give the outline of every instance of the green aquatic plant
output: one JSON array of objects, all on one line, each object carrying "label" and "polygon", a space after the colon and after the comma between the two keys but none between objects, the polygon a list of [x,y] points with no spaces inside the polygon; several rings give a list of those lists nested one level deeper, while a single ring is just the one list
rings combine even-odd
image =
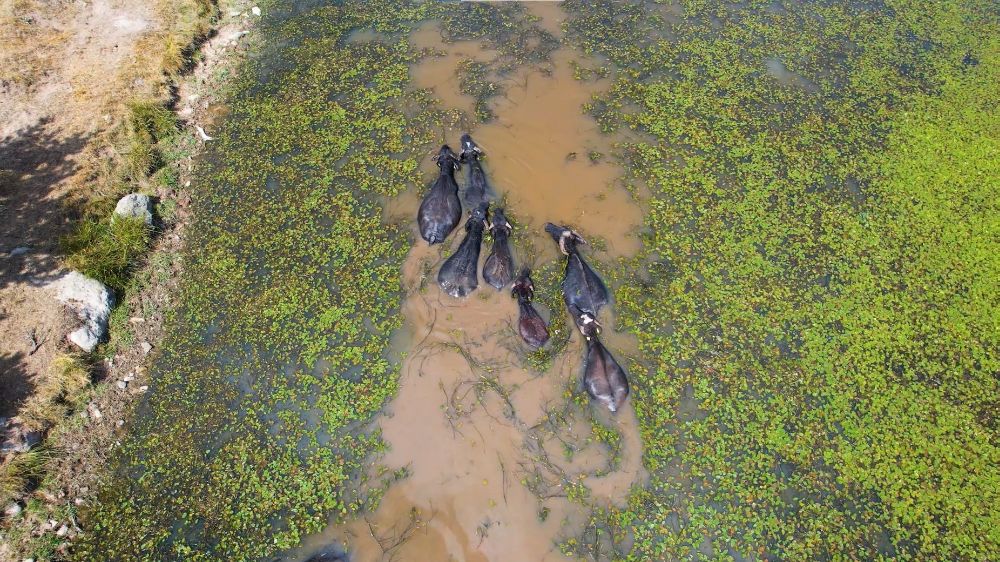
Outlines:
[{"label": "green aquatic plant", "polygon": [[503,91],[503,87],[499,82],[490,79],[489,72],[490,65],[484,62],[468,59],[460,62],[456,71],[459,78],[459,90],[464,94],[472,96],[475,100],[475,109],[476,117],[479,122],[487,122],[492,120],[497,116],[489,104],[491,99]]},{"label": "green aquatic plant", "polygon": [[644,247],[616,291],[620,327],[638,336],[644,368],[630,371],[639,381],[634,399],[652,482],[612,515],[632,532],[630,552],[610,555],[631,560],[683,558],[880,559],[989,559],[998,551],[996,418],[998,347],[996,292],[986,287],[997,272],[996,201],[989,194],[998,183],[997,11],[970,2],[859,4],[754,3],[742,5],[681,1],[680,9],[655,3],[595,3],[567,1],[569,40],[587,52],[603,54],[616,66],[614,84],[587,107],[605,131],[628,128],[642,136],[628,143],[624,168],[651,191]]}]

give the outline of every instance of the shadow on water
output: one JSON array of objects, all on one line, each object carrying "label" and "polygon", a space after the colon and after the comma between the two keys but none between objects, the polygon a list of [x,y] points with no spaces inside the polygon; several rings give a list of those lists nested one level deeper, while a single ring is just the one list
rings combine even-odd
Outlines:
[{"label": "shadow on water", "polygon": [[[462,111],[459,125],[443,128],[440,140],[455,147],[466,126],[485,152],[484,166],[491,186],[514,227],[511,239],[517,263],[537,269],[538,306],[550,319],[554,335],[546,361],[538,362],[516,335],[517,306],[506,287],[498,292],[482,281],[478,290],[462,301],[444,295],[435,281],[438,268],[461,239],[461,227],[442,246],[428,247],[418,236],[413,219],[425,188],[419,185],[385,204],[385,220],[406,225],[415,241],[403,267],[405,329],[395,338],[393,355],[403,356],[399,392],[378,424],[390,450],[380,462],[392,470],[404,467],[407,477],[389,487],[376,512],[308,538],[287,560],[307,560],[323,544],[346,543],[355,562],[382,560],[566,560],[557,545],[560,540],[581,533],[593,506],[622,505],[630,488],[646,481],[636,419],[631,406],[614,417],[579,398],[584,344],[570,323],[558,294],[563,258],[542,227],[547,220],[572,225],[594,244],[584,250],[595,266],[637,253],[643,212],[638,200],[620,185],[620,169],[607,158],[616,148],[581,107],[608,82],[575,80],[573,64],[583,56],[564,47],[554,51],[547,62],[511,73],[488,75],[505,93],[488,99],[488,108],[495,118],[475,125],[480,99],[462,91],[469,60],[494,65],[498,52],[473,40],[446,42],[440,25],[431,21],[418,27],[409,39],[426,54],[410,69],[414,86],[428,90],[445,109]],[[622,361],[635,354],[635,342],[608,329],[605,340]],[[557,4],[531,6],[544,28],[557,31],[562,13]],[[607,443],[596,437],[595,427],[619,436]],[[431,178],[436,170],[429,158],[424,160],[424,177]],[[380,39],[363,31],[354,33],[353,40]],[[467,183],[466,166],[456,175],[462,189]],[[490,242],[487,236],[480,262],[484,261]]]}]

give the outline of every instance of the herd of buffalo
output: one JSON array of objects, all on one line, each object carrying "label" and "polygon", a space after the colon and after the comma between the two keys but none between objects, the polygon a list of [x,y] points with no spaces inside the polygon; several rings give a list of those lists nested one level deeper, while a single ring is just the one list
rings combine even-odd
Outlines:
[{"label": "herd of buffalo", "polygon": [[[421,236],[431,245],[443,242],[460,223],[463,207],[454,173],[468,163],[468,181],[464,199],[470,215],[465,224],[465,236],[456,252],[441,265],[437,280],[443,291],[455,298],[465,297],[477,288],[480,251],[484,235],[488,230],[492,239],[492,248],[482,267],[482,278],[499,291],[513,281],[512,296],[517,299],[520,311],[518,326],[521,337],[531,348],[540,348],[549,340],[549,333],[545,322],[531,304],[534,289],[528,268],[524,268],[515,276],[514,260],[508,242],[512,229],[501,208],[494,209],[490,217],[491,192],[480,159],[483,151],[466,133],[461,140],[462,152],[457,156],[448,145],[442,146],[435,158],[439,171],[438,176],[419,207],[417,218]],[[587,347],[583,383],[589,395],[616,413],[630,393],[625,371],[598,338],[602,327],[597,319],[599,310],[610,301],[607,287],[578,251],[578,245],[586,243],[582,237],[567,227],[546,223],[545,230],[555,241],[567,259],[562,285],[564,302],[577,327],[585,338]]]}]

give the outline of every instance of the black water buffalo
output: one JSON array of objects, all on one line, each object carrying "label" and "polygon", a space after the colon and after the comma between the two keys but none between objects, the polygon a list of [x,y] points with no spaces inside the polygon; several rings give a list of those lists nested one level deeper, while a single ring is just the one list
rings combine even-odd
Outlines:
[{"label": "black water buffalo", "polygon": [[550,336],[544,319],[540,316],[531,303],[534,293],[534,289],[528,268],[522,269],[514,283],[512,290],[512,296],[518,299],[519,311],[518,331],[524,341],[530,346],[537,349],[543,346],[548,340]]},{"label": "black water buffalo", "polygon": [[438,274],[438,283],[445,292],[454,297],[465,297],[478,287],[478,264],[482,239],[486,228],[489,204],[484,202],[474,209],[465,226],[466,234],[457,251],[445,261]]},{"label": "black water buffalo", "polygon": [[462,212],[461,202],[458,195],[458,187],[453,173],[460,167],[459,157],[445,144],[435,157],[439,170],[439,175],[419,207],[417,218],[421,236],[431,245],[443,242],[455,228],[461,220]]}]

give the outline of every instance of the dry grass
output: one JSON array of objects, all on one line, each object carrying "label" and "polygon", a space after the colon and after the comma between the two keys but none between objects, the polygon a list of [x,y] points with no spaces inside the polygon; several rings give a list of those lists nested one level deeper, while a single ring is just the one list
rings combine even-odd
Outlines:
[{"label": "dry grass", "polygon": [[3,47],[0,51],[0,88],[5,89],[12,86],[27,89],[36,84],[39,78],[53,68],[56,54],[66,42],[69,36],[66,32],[45,24],[68,11],[73,12],[74,8],[59,3],[28,0],[0,0],[0,43]]},{"label": "dry grass", "polygon": [[28,429],[35,430],[45,430],[58,423],[81,404],[84,393],[91,383],[90,369],[81,355],[61,354],[53,361],[49,373],[38,384],[33,395],[28,399],[18,415]]},{"label": "dry grass", "polygon": [[11,456],[7,461],[0,465],[0,506],[5,506],[18,499],[31,487],[32,483],[43,478],[53,454],[51,450],[44,448],[39,448],[28,452]]},{"label": "dry grass", "polygon": [[[178,126],[170,107],[176,78],[192,67],[199,43],[212,28],[218,4],[231,5],[225,0],[122,0],[105,5],[118,17],[139,23],[139,31],[125,36],[111,18],[104,18],[94,3],[47,0],[0,0],[0,95],[2,115],[19,115],[21,119],[0,123],[13,131],[39,123],[58,140],[67,137],[86,138],[86,145],[75,154],[51,154],[52,160],[70,158],[75,173],[43,188],[79,212],[71,213],[77,220],[64,240],[65,264],[85,270],[114,284],[121,302],[129,297],[124,292],[135,264],[144,257],[152,233],[144,224],[123,220],[111,225],[109,218],[115,198],[130,191],[154,192],[157,179],[150,176],[165,164],[161,141],[177,134]],[[0,525],[0,559],[53,559],[56,540],[37,526],[52,518],[64,521],[75,508],[66,495],[72,481],[94,482],[93,473],[100,470],[107,439],[100,451],[86,440],[94,434],[95,427],[79,428],[79,418],[70,415],[101,395],[102,388],[92,385],[90,356],[60,355],[46,368],[40,365],[29,373],[36,387],[17,413],[25,428],[47,432],[45,443],[30,452],[10,455],[0,465],[0,508],[18,500],[25,509],[14,525]],[[0,170],[0,180],[21,181],[20,177]],[[66,233],[61,228],[51,233],[54,240]],[[39,197],[38,191],[21,190],[31,197]]]}]

